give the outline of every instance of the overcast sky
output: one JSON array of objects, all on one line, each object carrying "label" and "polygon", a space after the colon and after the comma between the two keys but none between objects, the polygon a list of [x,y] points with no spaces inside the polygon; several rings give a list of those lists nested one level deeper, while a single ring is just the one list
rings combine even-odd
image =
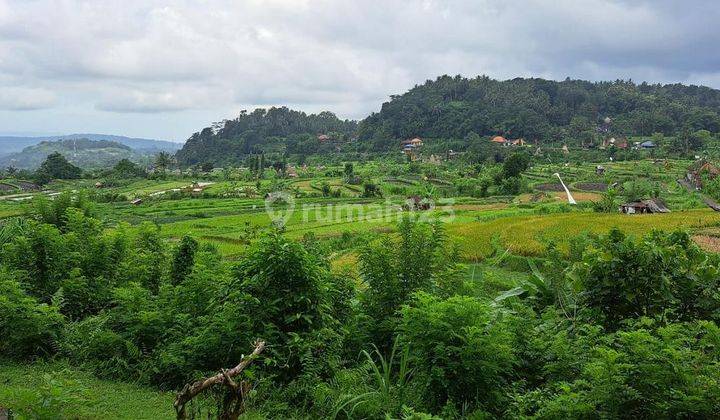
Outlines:
[{"label": "overcast sky", "polygon": [[715,0],[689,1],[551,0],[423,0],[414,1],[368,0],[265,0],[143,1],[0,0],[0,133],[55,133],[94,132],[181,141],[211,122],[234,117],[240,110],[281,104],[309,112],[330,110],[344,118],[361,119],[393,95],[441,74],[486,75],[500,79],[533,76],[560,80],[566,77],[595,80],[632,79],[636,81],[694,83],[720,88],[720,2]]}]

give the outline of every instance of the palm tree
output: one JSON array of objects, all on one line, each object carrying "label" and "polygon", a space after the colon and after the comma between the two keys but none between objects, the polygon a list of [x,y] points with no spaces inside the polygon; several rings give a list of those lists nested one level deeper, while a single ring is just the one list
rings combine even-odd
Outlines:
[{"label": "palm tree", "polygon": [[166,170],[172,163],[172,158],[170,154],[164,151],[158,153],[155,158],[155,164],[157,168],[161,169],[164,174]]}]

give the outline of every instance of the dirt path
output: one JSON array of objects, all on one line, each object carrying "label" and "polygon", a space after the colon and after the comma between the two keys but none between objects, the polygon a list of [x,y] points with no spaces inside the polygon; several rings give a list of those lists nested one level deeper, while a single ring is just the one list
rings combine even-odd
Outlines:
[{"label": "dirt path", "polygon": [[676,181],[682,186],[686,188],[689,192],[693,192],[698,194],[704,203],[709,207],[715,211],[720,212],[720,204],[703,194],[690,184],[686,179],[680,179]]}]

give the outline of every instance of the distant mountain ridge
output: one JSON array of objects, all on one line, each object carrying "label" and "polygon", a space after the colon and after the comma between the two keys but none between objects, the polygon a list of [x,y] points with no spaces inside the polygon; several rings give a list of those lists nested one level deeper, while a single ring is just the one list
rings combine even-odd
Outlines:
[{"label": "distant mountain ridge", "polygon": [[83,134],[77,134],[29,137],[19,136],[0,136],[0,156],[20,152],[27,147],[36,145],[44,141],[56,141],[61,140],[84,139],[99,141],[103,140],[112,141],[127,146],[135,150],[147,153],[164,151],[173,153],[182,148],[182,143],[178,143],[162,140],[139,138],[135,138],[123,136],[91,133]]},{"label": "distant mountain ridge", "polygon": [[21,169],[36,169],[51,154],[57,152],[63,155],[69,161],[75,165],[85,169],[100,168],[105,168],[113,166],[122,159],[127,159],[140,164],[148,164],[152,159],[155,149],[134,149],[122,143],[109,140],[92,140],[85,138],[76,139],[71,138],[61,140],[45,141],[26,147],[22,151],[8,154],[0,157],[0,167],[13,167]]}]

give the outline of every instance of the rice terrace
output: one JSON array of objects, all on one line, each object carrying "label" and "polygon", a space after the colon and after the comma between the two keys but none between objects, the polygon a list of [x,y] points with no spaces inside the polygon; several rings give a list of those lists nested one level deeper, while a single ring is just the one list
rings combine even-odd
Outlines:
[{"label": "rice terrace", "polygon": [[[716,59],[717,31],[718,4],[589,0],[568,3],[436,1],[387,2],[373,9],[370,2],[189,2],[59,2],[0,2],[0,253],[0,419],[716,419],[720,410],[720,66]],[[506,22],[504,31],[489,30],[489,22]]]}]

